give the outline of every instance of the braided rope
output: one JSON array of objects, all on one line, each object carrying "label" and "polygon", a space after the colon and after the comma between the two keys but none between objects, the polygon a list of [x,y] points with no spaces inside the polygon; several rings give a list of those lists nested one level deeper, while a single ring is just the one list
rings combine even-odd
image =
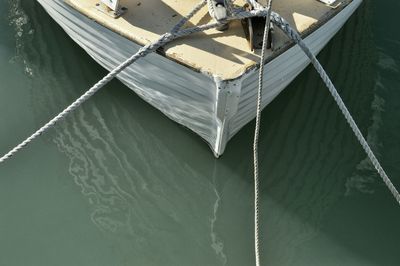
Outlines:
[{"label": "braided rope", "polygon": [[184,17],[175,25],[171,31],[172,32],[178,32],[188,20],[190,20],[196,13],[200,11],[200,9],[204,7],[206,5],[207,1],[208,0],[203,0],[195,6],[189,14],[188,14]]},{"label": "braided rope", "polygon": [[[210,15],[213,19],[217,21],[221,21],[226,20],[226,18],[224,19],[218,18],[216,15],[216,11],[214,5],[216,4],[215,0],[206,0],[207,2],[208,10]],[[227,16],[229,17],[234,11],[235,10],[232,2],[230,1],[232,0],[222,0],[222,2],[217,2],[223,4],[227,12]]]},{"label": "braided rope", "polygon": [[260,258],[259,222],[259,189],[260,183],[259,179],[258,152],[258,146],[260,130],[260,126],[262,106],[262,94],[263,88],[264,70],[264,66],[266,54],[266,50],[268,39],[269,32],[270,28],[270,20],[272,0],[269,0],[267,7],[268,13],[266,17],[266,22],[264,30],[263,40],[261,53],[259,74],[258,83],[257,101],[256,120],[256,124],[255,129],[253,146],[254,174],[254,189],[255,193],[254,198],[254,224],[255,252],[256,266],[260,266],[261,259]]},{"label": "braided rope", "polygon": [[225,8],[227,9],[228,13],[228,14],[232,14],[235,8],[234,7],[233,0],[224,0]]},{"label": "braided rope", "polygon": [[275,24],[283,30],[287,35],[291,39],[299,46],[308,57],[318,73],[319,73],[321,77],[345,118],[347,122],[350,126],[357,139],[366,153],[376,170],[394,197],[396,201],[400,204],[400,194],[391,181],[384,170],[368,144],[350,113],[329,77],[315,56],[307,46],[300,36],[295,30],[290,27],[289,23],[276,13],[272,13],[271,18]]},{"label": "braided rope", "polygon": [[127,67],[139,59],[145,56],[175,39],[195,33],[213,28],[221,24],[217,23],[212,23],[178,31],[192,16],[204,6],[205,2],[202,0],[188,15],[181,19],[173,29],[171,32],[163,34],[155,41],[141,48],[137,53],[133,55],[110,72],[75,101],[47,123],[26,139],[0,158],[0,163],[4,162],[15,154],[39,136],[47,131],[51,128],[58,122],[63,119],[91,97],[92,96]]},{"label": "braided rope", "polygon": [[[181,30],[178,30],[205,5],[206,0],[202,0],[199,4],[196,5],[192,11],[174,26],[171,32],[163,34],[155,41],[141,48],[137,53],[133,55],[110,72],[75,101],[47,123],[26,139],[0,158],[0,163],[4,162],[15,154],[39,136],[47,131],[51,128],[58,122],[63,119],[77,108],[92,96],[127,67],[139,59],[145,56],[175,39],[203,31],[221,26],[225,22],[219,21],[210,23]],[[248,12],[241,10],[235,10],[234,15],[226,19],[226,21],[234,20],[242,18],[265,15],[265,11],[253,12]]]},{"label": "braided rope", "polygon": [[264,34],[264,39],[260,65],[259,84],[259,88],[257,96],[257,111],[255,135],[253,148],[254,154],[255,201],[255,235],[256,265],[260,266],[258,227],[259,229],[259,212],[258,208],[259,196],[258,157],[258,143],[261,113],[262,87],[265,51],[268,35],[269,19],[286,33],[304,52],[307,55],[325,83],[348,123],[380,176],[398,203],[400,204],[400,195],[387,175],[369,146],[336,89],[326,73],[318,61],[296,31],[291,28],[290,26],[279,14],[272,12],[270,8],[271,0],[269,0],[269,8],[262,8],[255,0],[246,0],[247,2],[252,3],[255,9],[251,11],[246,11],[242,9],[235,9],[225,21],[219,21],[204,25],[181,30],[180,29],[189,19],[205,5],[206,0],[203,0],[185,17],[172,29],[172,31],[163,35],[157,40],[141,48],[137,53],[133,55],[109,73],[69,106],[29,137],[6,154],[0,158],[0,164],[8,159],[39,136],[47,131],[86,101],[127,67],[140,58],[145,56],[162,46],[178,38],[213,28],[217,27],[229,20],[241,19],[258,16],[263,16],[267,17],[267,22]]}]

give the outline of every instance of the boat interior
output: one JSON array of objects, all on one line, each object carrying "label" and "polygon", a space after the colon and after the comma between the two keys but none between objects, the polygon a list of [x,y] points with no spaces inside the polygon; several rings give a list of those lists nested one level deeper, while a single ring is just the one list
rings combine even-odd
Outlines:
[{"label": "boat interior", "polygon": [[[231,21],[227,30],[221,31],[213,29],[176,40],[166,46],[159,52],[172,60],[196,70],[216,76],[224,80],[234,79],[240,76],[249,69],[255,67],[259,61],[260,51],[249,45],[249,40],[246,30],[247,25],[239,21]],[[116,18],[104,12],[99,11],[99,0],[63,0],[69,5],[86,16],[96,21],[105,27],[140,45],[144,45],[156,40],[161,35],[168,31],[184,16],[190,12],[200,0],[121,0],[120,5],[125,11],[122,15]],[[283,17],[304,36],[309,34],[342,10],[352,0],[339,0],[329,4],[314,0],[273,0],[272,9]],[[267,51],[267,62],[289,47],[291,43],[285,35],[278,29],[273,29],[272,48]],[[185,25],[187,27],[209,23],[212,19],[206,5]],[[247,3],[243,0],[236,0],[233,5],[242,7]],[[259,4],[265,4],[266,0],[259,0]],[[259,31],[254,33],[260,35]]]}]

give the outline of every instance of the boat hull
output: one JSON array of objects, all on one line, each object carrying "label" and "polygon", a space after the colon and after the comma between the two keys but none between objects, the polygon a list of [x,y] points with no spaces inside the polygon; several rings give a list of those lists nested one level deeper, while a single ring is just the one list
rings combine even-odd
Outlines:
[{"label": "boat hull", "polygon": [[[153,53],[135,63],[118,75],[119,79],[141,97],[171,119],[195,132],[207,142],[217,157],[223,154],[227,143],[240,129],[254,118],[256,113],[257,71],[253,70],[243,74],[240,78],[233,80],[220,80],[207,74],[198,72],[175,62],[157,53]],[[66,33],[94,59],[101,65],[109,71],[139,50],[141,46],[119,35],[81,14],[60,0],[38,0],[53,19],[64,29]],[[298,46],[294,46],[266,64],[263,97],[263,109],[310,63]],[[361,3],[361,0],[354,0],[338,14],[304,39],[314,53],[318,53],[337,32]]]}]

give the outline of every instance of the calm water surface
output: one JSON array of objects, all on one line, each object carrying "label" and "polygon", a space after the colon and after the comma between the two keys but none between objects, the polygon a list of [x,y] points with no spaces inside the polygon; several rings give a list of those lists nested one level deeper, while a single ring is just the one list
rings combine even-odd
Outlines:
[{"label": "calm water surface", "polygon": [[[0,266],[37,265],[117,266],[126,265],[254,265],[253,232],[253,189],[251,147],[254,123],[249,124],[231,141],[223,158],[215,160],[207,145],[198,137],[165,118],[118,81],[113,81],[75,113],[5,164],[0,166]],[[262,265],[400,265],[400,210],[372,168],[328,93],[313,69],[308,68],[263,112],[261,145],[262,201]],[[69,38],[35,1],[0,0],[0,154],[6,151],[44,123],[103,76],[106,72]],[[362,6],[319,57],[330,74],[387,172],[400,188],[400,36],[398,26],[400,2],[396,0],[375,1],[365,0]]]}]

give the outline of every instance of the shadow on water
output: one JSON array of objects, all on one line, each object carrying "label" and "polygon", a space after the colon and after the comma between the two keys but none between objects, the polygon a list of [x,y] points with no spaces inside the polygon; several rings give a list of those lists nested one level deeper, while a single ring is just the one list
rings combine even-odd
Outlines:
[{"label": "shadow on water", "polygon": [[[68,171],[87,202],[92,223],[114,242],[119,242],[127,263],[133,262],[139,265],[249,265],[253,263],[253,187],[251,150],[253,123],[246,126],[229,144],[226,152],[221,159],[215,160],[207,146],[198,137],[170,121],[117,81],[113,81],[89,101],[43,138],[54,142],[69,162]],[[400,259],[396,249],[399,243],[392,231],[400,217],[380,181],[370,166],[339,111],[313,69],[309,67],[263,113],[261,147],[263,250],[264,260],[270,265],[355,265],[378,264],[392,265]],[[23,2],[22,7],[30,21],[25,27],[31,27],[32,34],[22,36],[20,56],[27,63],[27,74],[32,77],[32,104],[37,127],[82,93],[106,73],[51,20],[37,3]],[[385,52],[377,50],[373,41],[371,21],[371,1],[366,1],[319,57],[336,84],[374,150],[384,158],[380,133],[385,108],[385,69],[379,66],[390,66]]]}]

